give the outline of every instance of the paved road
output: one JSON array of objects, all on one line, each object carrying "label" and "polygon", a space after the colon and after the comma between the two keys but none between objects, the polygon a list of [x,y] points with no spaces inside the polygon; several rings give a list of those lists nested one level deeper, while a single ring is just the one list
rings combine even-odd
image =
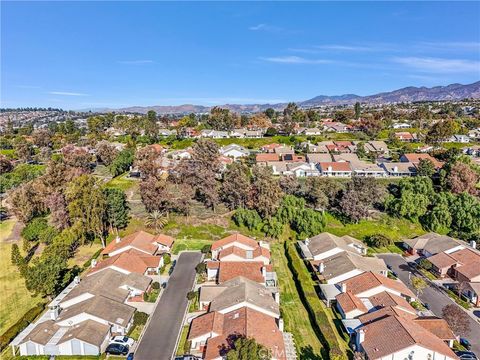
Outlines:
[{"label": "paved road", "polygon": [[182,323],[188,302],[186,298],[187,292],[191,290],[195,277],[195,267],[201,260],[201,252],[184,252],[179,256],[174,270],[168,282],[168,286],[163,293],[151,318],[148,326],[137,348],[135,355],[135,360],[171,360],[174,352],[178,335],[182,328]]},{"label": "paved road", "polygon": [[[446,294],[435,286],[430,285],[422,291],[419,297],[423,303],[428,303],[432,312],[441,318],[443,307],[450,304],[456,304]],[[385,260],[386,264],[391,266],[393,271],[397,273],[398,277],[402,281],[415,293],[415,291],[411,285],[409,278],[409,271],[415,276],[415,270],[410,268],[406,260],[398,254],[384,254],[377,256]],[[465,336],[472,344],[472,350],[478,355],[480,355],[480,324],[470,317],[470,332],[467,334],[461,334],[461,336]]]}]

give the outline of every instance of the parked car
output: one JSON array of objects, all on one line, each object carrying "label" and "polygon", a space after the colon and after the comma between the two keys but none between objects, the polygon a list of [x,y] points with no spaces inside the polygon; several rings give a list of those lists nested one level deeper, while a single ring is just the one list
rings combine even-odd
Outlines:
[{"label": "parked car", "polygon": [[113,343],[124,345],[128,345],[126,346],[131,347],[134,343],[134,339],[131,338],[127,336],[114,336],[116,337],[112,337],[110,341],[110,344],[115,344]]},{"label": "parked car", "polygon": [[477,356],[474,353],[470,351],[458,351],[454,353],[459,357],[460,360],[478,360]]},{"label": "parked car", "polygon": [[430,310],[430,305],[428,303],[424,303],[424,307],[428,310]]},{"label": "parked car", "polygon": [[470,350],[471,348],[471,343],[465,338],[460,338],[460,345],[462,345],[465,349]]},{"label": "parked car", "polygon": [[134,360],[134,353],[129,353],[126,359],[127,360]]},{"label": "parked car", "polygon": [[165,289],[166,289],[167,285],[167,282],[163,282],[161,285],[162,288]]},{"label": "parked car", "polygon": [[186,354],[186,355],[179,356],[175,357],[175,360],[201,360],[201,358],[193,355]]},{"label": "parked car", "polygon": [[113,355],[127,355],[129,351],[129,347],[128,346],[116,343],[111,343],[113,344],[109,344],[105,351],[106,354]]}]

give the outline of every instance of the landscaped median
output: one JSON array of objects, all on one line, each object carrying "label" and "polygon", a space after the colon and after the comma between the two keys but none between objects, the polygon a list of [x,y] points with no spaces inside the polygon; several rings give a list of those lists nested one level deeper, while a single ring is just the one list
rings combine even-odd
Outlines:
[{"label": "landscaped median", "polygon": [[284,245],[289,267],[293,274],[300,297],[306,308],[312,321],[315,330],[326,350],[328,350],[328,359],[347,359],[345,342],[336,331],[332,316],[329,314],[328,310],[319,298],[315,288],[315,284],[310,275],[305,265],[299,256],[297,251],[293,242],[285,242]]}]

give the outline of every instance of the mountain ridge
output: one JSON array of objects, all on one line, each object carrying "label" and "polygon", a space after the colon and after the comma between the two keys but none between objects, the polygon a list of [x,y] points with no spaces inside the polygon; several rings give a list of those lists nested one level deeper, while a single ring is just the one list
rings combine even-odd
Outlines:
[{"label": "mountain ridge", "polygon": [[[301,107],[308,108],[317,106],[340,105],[351,105],[358,101],[365,104],[383,104],[403,102],[433,101],[460,100],[468,98],[480,98],[480,81],[469,84],[464,84],[455,83],[443,86],[425,87],[426,86],[418,87],[411,86],[391,91],[364,96],[354,94],[332,95],[319,95],[304,101],[296,102]],[[134,113],[146,113],[151,110],[155,111],[159,114],[169,114],[202,113],[207,112],[213,107],[204,105],[184,104],[182,105],[172,105],[134,106],[115,109],[100,109],[103,111],[127,112]],[[286,107],[287,103],[278,103],[276,104],[231,104],[217,105],[220,107],[229,109],[233,111],[242,113],[263,111],[270,107],[276,110],[282,110]]]}]

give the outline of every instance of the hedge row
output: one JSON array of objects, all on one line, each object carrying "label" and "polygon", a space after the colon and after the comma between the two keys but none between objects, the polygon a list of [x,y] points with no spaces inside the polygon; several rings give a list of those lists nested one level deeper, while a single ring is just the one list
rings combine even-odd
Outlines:
[{"label": "hedge row", "polygon": [[294,276],[295,283],[301,299],[307,309],[311,318],[315,322],[318,332],[321,334],[320,339],[328,351],[329,358],[339,360],[347,359],[347,357],[338,341],[335,330],[333,326],[330,318],[326,312],[324,307],[315,290],[314,283],[311,278],[297,252],[293,243],[285,243],[287,257],[289,266]]},{"label": "hedge row", "polygon": [[29,310],[13,325],[9,328],[2,334],[0,336],[0,351],[4,349],[16,336],[40,315],[43,311],[45,307],[45,303],[39,303],[34,307]]}]

